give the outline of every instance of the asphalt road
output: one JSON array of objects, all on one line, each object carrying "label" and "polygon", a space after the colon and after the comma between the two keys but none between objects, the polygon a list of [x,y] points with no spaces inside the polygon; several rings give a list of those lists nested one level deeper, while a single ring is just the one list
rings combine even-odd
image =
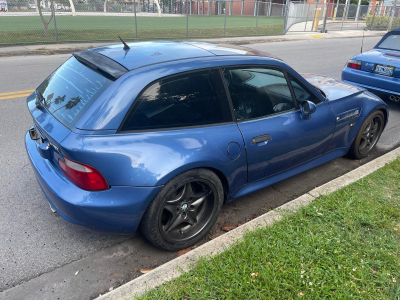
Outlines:
[{"label": "asphalt road", "polygon": [[[123,236],[114,236],[93,232],[69,223],[56,214],[51,213],[46,200],[38,186],[24,149],[24,133],[33,124],[23,97],[2,99],[2,93],[34,89],[48,74],[69,57],[68,55],[5,57],[0,59],[0,129],[0,292],[0,299],[89,299],[140,275],[140,269],[151,268],[164,263],[175,257],[178,253],[160,251],[150,245],[139,235],[135,237]],[[225,205],[217,224],[203,242],[222,234],[221,226],[243,223],[269,210],[285,203],[321,184],[333,179],[382,154],[400,145],[400,137],[397,132],[400,125],[400,105],[390,103],[390,121],[374,153],[369,157],[361,161],[354,161],[344,158],[337,159],[324,165],[242,198],[229,205]],[[360,51],[361,38],[339,39],[282,42],[250,45],[251,47],[271,53],[283,59],[296,70],[303,73],[316,73],[338,78],[345,63],[353,55]],[[364,49],[372,48],[380,38],[365,38]]]}]

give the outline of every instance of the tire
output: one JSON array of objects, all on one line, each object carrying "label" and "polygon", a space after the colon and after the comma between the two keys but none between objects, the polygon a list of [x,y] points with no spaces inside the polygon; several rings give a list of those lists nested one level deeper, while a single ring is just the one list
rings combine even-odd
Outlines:
[{"label": "tire", "polygon": [[168,182],[157,195],[148,207],[141,221],[141,230],[144,236],[155,246],[161,249],[172,251],[188,248],[203,238],[214,225],[217,220],[224,201],[224,192],[222,184],[217,175],[211,171],[206,169],[192,169],[177,176]]},{"label": "tire", "polygon": [[385,119],[384,115],[382,111],[378,110],[371,114],[364,122],[361,127],[350,148],[348,153],[348,157],[355,159],[361,159],[367,157],[372,151],[379,139],[383,130]]}]

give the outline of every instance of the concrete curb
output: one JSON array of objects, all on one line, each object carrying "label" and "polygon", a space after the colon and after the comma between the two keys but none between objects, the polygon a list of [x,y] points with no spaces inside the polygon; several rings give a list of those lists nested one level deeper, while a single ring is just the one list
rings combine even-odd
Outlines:
[{"label": "concrete curb", "polygon": [[272,226],[276,221],[280,220],[285,212],[296,212],[300,207],[308,204],[314,200],[319,196],[328,194],[340,189],[372,173],[393,161],[400,156],[400,147],[342,176],[314,189],[307,193],[291,201],[272,211],[266,213],[241,226],[236,228],[229,232],[183,255],[172,260],[142,276],[127,283],[108,293],[97,298],[99,300],[132,299],[135,295],[139,296],[151,289],[180,276],[184,272],[189,271],[199,258],[208,256],[210,257],[225,251],[231,245],[243,237],[246,232],[254,230],[265,225]]}]

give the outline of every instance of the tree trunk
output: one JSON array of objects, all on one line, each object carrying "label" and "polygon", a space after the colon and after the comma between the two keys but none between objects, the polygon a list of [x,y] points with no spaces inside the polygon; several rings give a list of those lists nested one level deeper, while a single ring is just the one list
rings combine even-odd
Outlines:
[{"label": "tree trunk", "polygon": [[73,3],[73,0],[69,0],[71,10],[72,14],[72,16],[76,16],[76,12],[75,7]]},{"label": "tree trunk", "polygon": [[104,3],[104,13],[108,12],[107,11],[107,6],[106,8],[107,2],[107,0],[105,0]]},{"label": "tree trunk", "polygon": [[47,21],[45,20],[41,9],[40,2],[42,0],[37,0],[37,5],[40,17],[42,21],[44,27],[44,31],[45,37],[49,38],[50,36],[48,29],[48,26],[52,19],[54,15],[53,2],[51,2],[51,16],[49,20],[50,21]]},{"label": "tree trunk", "polygon": [[161,10],[158,0],[154,0],[154,1],[156,4],[158,12],[158,16],[161,17]]}]

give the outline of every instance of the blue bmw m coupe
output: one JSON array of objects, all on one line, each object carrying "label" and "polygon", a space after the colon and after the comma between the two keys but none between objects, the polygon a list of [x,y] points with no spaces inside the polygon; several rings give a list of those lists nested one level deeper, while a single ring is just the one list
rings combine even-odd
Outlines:
[{"label": "blue bmw m coupe", "polygon": [[364,89],[330,78],[314,75],[300,75],[280,59],[245,47],[193,42],[156,41],[107,46],[77,52],[49,76],[26,101],[34,123],[25,136],[26,149],[38,181],[51,207],[68,221],[97,230],[119,233],[133,233],[140,227],[146,238],[157,247],[169,250],[186,248],[203,238],[216,221],[223,204],[344,155],[358,159],[365,157],[372,151],[388,121],[388,107],[382,100]]},{"label": "blue bmw m coupe", "polygon": [[349,60],[342,72],[342,80],[355,85],[363,87],[378,95],[389,99],[395,102],[400,102],[400,28],[386,33],[374,48],[366,52],[358,54]]}]

